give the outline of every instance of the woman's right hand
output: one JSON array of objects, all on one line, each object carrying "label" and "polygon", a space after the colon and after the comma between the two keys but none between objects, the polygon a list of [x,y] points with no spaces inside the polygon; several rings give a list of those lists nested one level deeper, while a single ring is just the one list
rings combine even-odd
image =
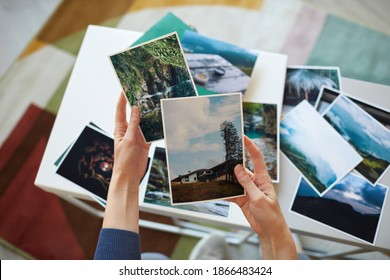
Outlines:
[{"label": "woman's right hand", "polygon": [[254,167],[254,173],[247,170],[240,164],[235,167],[235,174],[239,182],[246,191],[246,196],[240,197],[229,200],[235,203],[240,207],[253,230],[260,238],[263,255],[264,258],[271,259],[296,259],[297,255],[295,244],[278,202],[277,196],[271,179],[267,171],[265,163],[262,154],[253,142],[249,138],[245,136],[244,141],[245,147],[249,153]]}]

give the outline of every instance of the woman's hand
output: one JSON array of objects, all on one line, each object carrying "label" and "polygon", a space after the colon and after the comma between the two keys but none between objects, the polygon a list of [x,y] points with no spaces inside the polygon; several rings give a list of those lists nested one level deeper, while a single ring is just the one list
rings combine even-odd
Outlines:
[{"label": "woman's hand", "polygon": [[276,194],[270,177],[267,171],[262,154],[253,142],[249,138],[245,136],[244,141],[245,147],[249,153],[254,167],[254,173],[247,170],[241,165],[237,165],[234,170],[237,178],[246,191],[246,196],[232,199],[230,201],[234,202],[240,207],[253,230],[259,236],[263,253],[263,257],[269,259],[296,259],[297,255],[295,245],[290,231],[285,220],[278,202]]},{"label": "woman's hand", "polygon": [[113,172],[108,193],[105,215],[103,222],[103,228],[114,228],[128,230],[138,233],[139,229],[138,223],[139,219],[139,184],[147,168],[148,152],[151,145],[146,143],[139,127],[140,117],[140,112],[138,108],[133,106],[132,109],[129,124],[126,120],[126,106],[127,102],[123,93],[121,93],[117,105],[116,112],[114,136],[114,163]]},{"label": "woman's hand", "polygon": [[132,185],[136,185],[138,191],[138,186],[145,172],[148,159],[148,152],[151,145],[146,143],[139,127],[140,119],[140,112],[138,107],[134,106],[132,107],[130,120],[129,124],[126,120],[126,107],[127,101],[122,93],[119,98],[116,111],[116,115],[114,135],[114,161],[113,176],[118,176],[127,178],[127,181],[132,182]]}]

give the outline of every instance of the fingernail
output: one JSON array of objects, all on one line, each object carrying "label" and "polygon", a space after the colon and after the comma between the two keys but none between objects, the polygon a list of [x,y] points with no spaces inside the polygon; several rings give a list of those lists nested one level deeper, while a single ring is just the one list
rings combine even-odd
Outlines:
[{"label": "fingernail", "polygon": [[240,165],[238,165],[238,169],[239,168],[237,176],[239,177],[243,177],[245,174],[244,168]]}]

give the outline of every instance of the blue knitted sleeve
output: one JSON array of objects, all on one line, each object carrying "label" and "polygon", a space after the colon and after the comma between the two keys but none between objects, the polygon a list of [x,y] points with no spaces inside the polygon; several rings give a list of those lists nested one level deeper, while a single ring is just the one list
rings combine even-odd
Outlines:
[{"label": "blue knitted sleeve", "polygon": [[130,231],[110,228],[101,228],[100,234],[94,258],[96,260],[140,260],[140,239],[139,234]]}]

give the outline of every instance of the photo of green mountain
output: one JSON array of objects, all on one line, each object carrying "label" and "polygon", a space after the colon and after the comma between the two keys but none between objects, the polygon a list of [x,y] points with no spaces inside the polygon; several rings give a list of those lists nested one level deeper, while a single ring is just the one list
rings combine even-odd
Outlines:
[{"label": "photo of green mountain", "polygon": [[162,99],[181,97],[196,96],[197,94],[189,71],[176,33],[172,33],[159,38],[131,48],[119,53],[109,56],[115,70],[125,95],[130,104],[139,107],[141,112],[141,119],[140,126],[146,141],[149,142],[159,140],[164,138],[162,124],[160,101]]},{"label": "photo of green mountain", "polygon": [[329,122],[351,146],[353,146],[363,159],[363,160],[355,169],[366,178],[374,185],[377,183],[389,167],[390,163],[390,131],[383,125],[348,98],[348,97],[340,95],[331,105],[324,115],[325,120]]},{"label": "photo of green mountain", "polygon": [[327,191],[336,183],[358,165],[362,160],[358,153],[323,119],[307,101],[303,101],[292,110],[281,120],[280,127],[280,141],[281,149],[286,156],[308,181],[319,195],[323,195]]}]

